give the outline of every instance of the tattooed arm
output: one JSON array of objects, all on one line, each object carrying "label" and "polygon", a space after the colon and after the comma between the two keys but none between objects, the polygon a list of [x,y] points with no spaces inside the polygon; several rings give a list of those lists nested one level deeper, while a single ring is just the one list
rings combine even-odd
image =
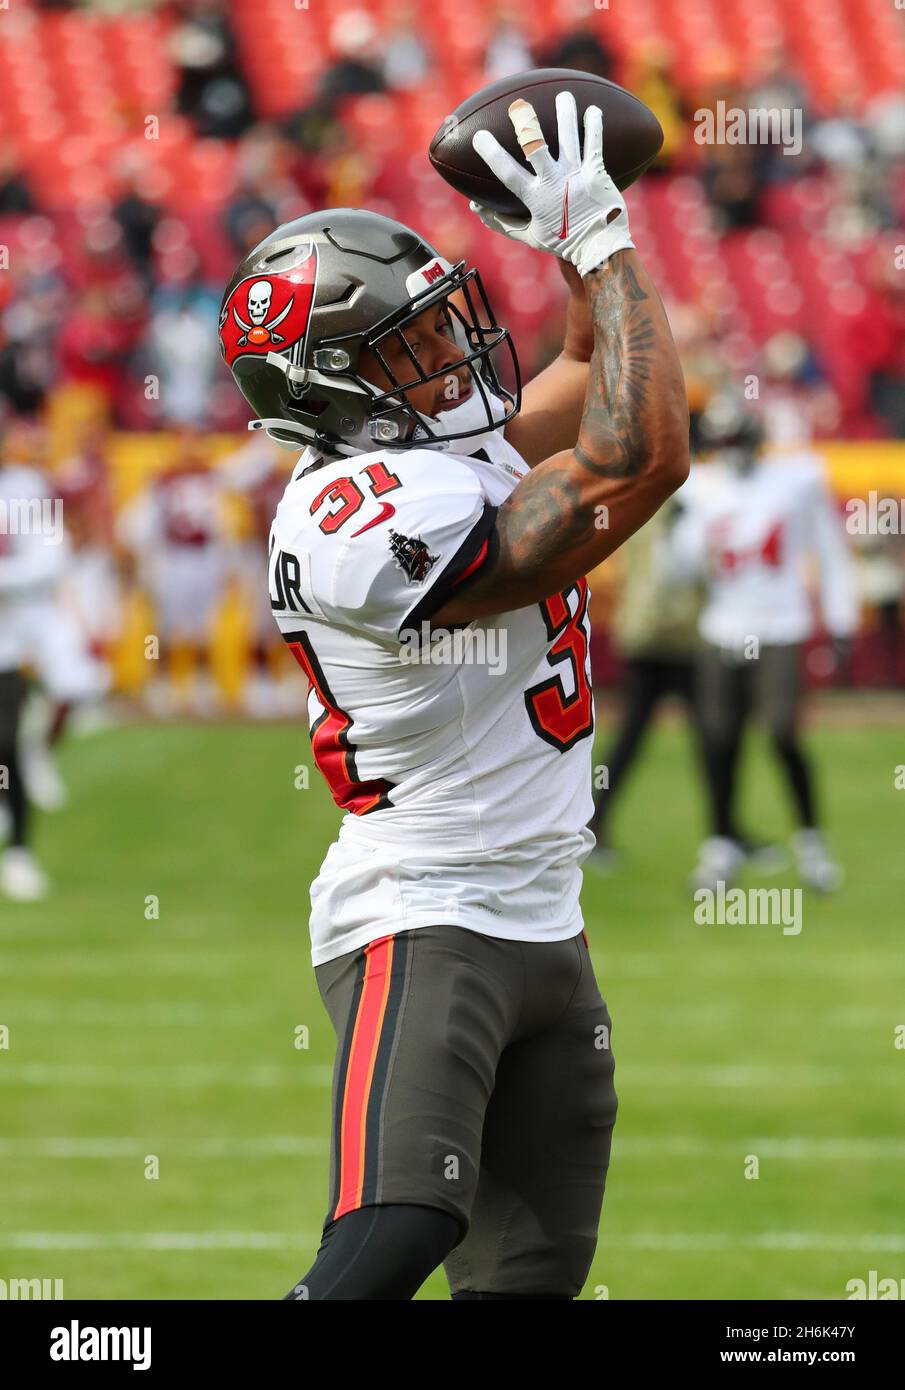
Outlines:
[{"label": "tattooed arm", "polygon": [[688,476],[688,412],[682,371],[662,303],[635,250],[623,250],[584,277],[595,330],[585,406],[576,446],[544,460],[520,481],[497,513],[495,545],[483,567],[432,618],[437,626],[536,604],[588,573],[645,523]]}]

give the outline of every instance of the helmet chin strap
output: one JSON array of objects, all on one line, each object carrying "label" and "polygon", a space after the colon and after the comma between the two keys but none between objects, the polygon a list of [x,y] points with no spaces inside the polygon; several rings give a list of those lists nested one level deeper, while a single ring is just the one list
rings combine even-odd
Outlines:
[{"label": "helmet chin strap", "polygon": [[[279,417],[268,417],[249,421],[248,426],[249,431],[264,430],[270,440],[289,452],[296,453],[308,447],[317,448],[303,426]],[[331,443],[328,453],[354,457],[366,451],[357,447]],[[284,435],[290,435],[296,437],[291,441],[280,437],[280,432]]]}]

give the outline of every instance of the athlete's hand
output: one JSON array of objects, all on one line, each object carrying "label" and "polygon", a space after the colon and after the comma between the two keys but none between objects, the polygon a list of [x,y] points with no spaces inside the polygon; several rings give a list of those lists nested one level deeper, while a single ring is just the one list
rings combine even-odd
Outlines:
[{"label": "athlete's hand", "polygon": [[527,222],[498,214],[473,201],[468,206],[489,227],[538,250],[547,251],[573,264],[582,276],[607,261],[616,251],[633,247],[625,202],[603,164],[603,113],[597,105],[586,108],[584,123],[584,158],[580,148],[576,102],[571,92],[560,92],[556,99],[560,157],[554,162],[532,105],[519,98],[508,110],[521,147],[535,172],[532,177],[508,154],[488,129],[475,132],[471,144],[504,186],[523,202],[531,215]]}]

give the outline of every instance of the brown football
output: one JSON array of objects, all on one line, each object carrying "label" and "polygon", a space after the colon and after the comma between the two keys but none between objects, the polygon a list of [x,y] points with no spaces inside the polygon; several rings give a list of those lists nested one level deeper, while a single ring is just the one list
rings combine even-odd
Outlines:
[{"label": "brown football", "polygon": [[500,182],[472,147],[472,135],[485,127],[530,174],[534,172],[519,146],[507,108],[519,97],[533,105],[553,158],[559,157],[555,99],[560,90],[571,90],[577,103],[580,139],[583,147],[584,113],[588,105],[598,105],[603,112],[604,164],[620,190],[625,189],[643,173],[659,151],[663,141],[663,130],[651,110],[630,92],[605,79],[581,71],[555,68],[532,70],[498,79],[461,103],[443,122],[429,146],[429,158],[436,171],[459,193],[502,214],[527,216],[525,205]]}]

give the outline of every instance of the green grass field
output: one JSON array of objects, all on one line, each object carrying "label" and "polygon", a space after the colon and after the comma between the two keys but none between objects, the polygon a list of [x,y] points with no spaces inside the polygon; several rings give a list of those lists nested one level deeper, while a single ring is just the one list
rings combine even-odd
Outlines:
[{"label": "green grass field", "polygon": [[[69,741],[61,761],[73,794],[69,809],[39,823],[37,847],[58,888],[44,906],[0,905],[0,1022],[10,1030],[0,1061],[0,1277],[63,1278],[66,1298],[279,1298],[307,1268],[317,1245],[326,1202],[332,1032],[316,991],[307,938],[307,890],[339,818],[316,773],[308,791],[293,788],[294,768],[311,757],[302,728],[224,725],[115,728]],[[806,896],[801,935],[784,935],[780,926],[699,926],[685,882],[702,827],[701,802],[683,729],[661,726],[626,793],[615,828],[626,862],[618,877],[587,879],[584,902],[595,967],[612,1016],[620,1105],[597,1255],[583,1296],[618,1298],[844,1299],[851,1278],[905,1276],[905,1051],[895,1048],[895,1026],[905,1024],[905,791],[894,790],[894,767],[905,762],[905,727],[876,726],[866,716],[813,731],[832,842],[848,872],[846,887],[831,900]],[[749,748],[744,783],[752,830],[785,834],[790,827],[777,775],[756,737]],[[448,1298],[442,1270],[432,1276],[418,1297]],[[310,1030],[307,1050],[294,1046],[298,1024]],[[744,1176],[749,1154],[759,1159],[759,1178]],[[159,899],[159,919],[145,917],[148,896]],[[149,1154],[160,1160],[157,1179],[145,1177]]]}]

